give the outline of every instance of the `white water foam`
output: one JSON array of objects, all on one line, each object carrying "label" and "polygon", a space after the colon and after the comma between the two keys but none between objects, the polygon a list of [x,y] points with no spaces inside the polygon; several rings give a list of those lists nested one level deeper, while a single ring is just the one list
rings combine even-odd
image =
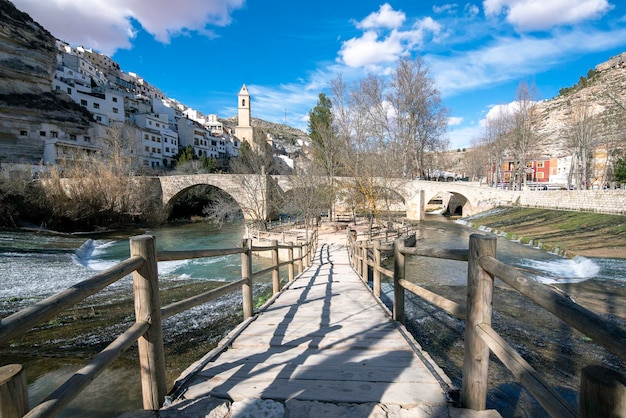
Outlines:
[{"label": "white water foam", "polygon": [[575,283],[585,281],[598,275],[600,271],[600,266],[590,259],[581,256],[577,256],[572,259],[562,259],[545,261],[528,259],[524,260],[519,264],[532,270],[531,275],[534,279],[541,283],[547,284],[556,283]]}]

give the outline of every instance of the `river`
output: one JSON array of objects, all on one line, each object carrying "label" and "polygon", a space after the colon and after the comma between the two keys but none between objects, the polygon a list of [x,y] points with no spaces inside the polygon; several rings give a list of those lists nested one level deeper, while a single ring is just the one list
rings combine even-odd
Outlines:
[{"label": "river", "polygon": [[[0,232],[0,318],[41,299],[62,290],[127,257],[129,251],[128,238],[121,236],[75,236],[50,235],[33,232]],[[131,278],[126,278],[107,288],[101,296],[90,298],[80,307],[41,327],[0,350],[1,365],[19,361],[26,366],[31,402],[41,401],[58,384],[123,330],[116,322],[130,323],[132,319]],[[169,385],[190,364],[215,345],[240,318],[240,296],[226,296],[206,306],[197,308],[164,321],[164,327]],[[570,260],[524,245],[498,238],[498,259],[538,272],[537,279],[547,283],[564,282],[565,286],[576,282],[609,284],[610,292],[626,287],[626,260],[577,258]],[[131,349],[70,405],[60,416],[114,416],[123,411],[141,408],[139,376],[135,349]],[[437,361],[447,363],[445,369],[459,387],[459,350],[463,324],[435,311],[415,298],[408,297],[409,327],[425,339],[418,339]],[[205,259],[159,263],[160,281],[165,295],[169,292],[178,295],[191,294],[240,277],[240,255]],[[158,249],[178,250],[202,248],[226,248],[240,245],[244,225],[225,225],[220,229],[204,222],[158,228],[147,232],[156,236]],[[412,256],[409,260],[408,278],[416,283],[441,291],[453,299],[462,299],[465,293],[466,263]],[[417,245],[452,248],[466,248],[472,229],[438,216],[420,223]],[[520,389],[504,377],[497,380],[502,387],[489,399],[492,407],[504,408],[503,402],[523,401]],[[269,278],[262,278],[255,284],[255,295],[269,292]],[[534,416],[534,408],[531,414],[517,411],[510,416]],[[77,332],[68,335],[65,331],[82,323]],[[263,267],[266,261],[257,259],[255,270]],[[523,315],[527,307],[520,305],[520,312],[511,315]],[[507,307],[518,304],[503,298]],[[508,323],[504,326],[517,329],[518,325]]]}]

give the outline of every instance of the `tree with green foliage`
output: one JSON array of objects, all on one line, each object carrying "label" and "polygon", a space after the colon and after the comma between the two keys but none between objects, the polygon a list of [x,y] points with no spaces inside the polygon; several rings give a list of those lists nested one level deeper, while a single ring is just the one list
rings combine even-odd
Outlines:
[{"label": "tree with green foliage", "polygon": [[614,180],[618,183],[626,183],[626,156],[622,156],[624,157],[619,158],[615,161],[614,168]]},{"label": "tree with green foliage", "polygon": [[332,109],[332,102],[324,93],[320,93],[317,104],[309,113],[309,122],[308,126],[313,154],[313,163],[322,170],[323,174],[327,179],[326,185],[328,189],[327,198],[328,196],[327,206],[331,220],[334,214],[334,204],[336,192],[335,177],[338,176],[341,170],[342,147],[337,134],[333,125],[334,121]]},{"label": "tree with green foliage", "polygon": [[199,157],[195,153],[193,146],[189,145],[186,148],[180,149],[178,154],[174,158],[174,163],[177,171],[187,174],[214,173],[217,169],[217,162],[215,158],[204,156]]}]

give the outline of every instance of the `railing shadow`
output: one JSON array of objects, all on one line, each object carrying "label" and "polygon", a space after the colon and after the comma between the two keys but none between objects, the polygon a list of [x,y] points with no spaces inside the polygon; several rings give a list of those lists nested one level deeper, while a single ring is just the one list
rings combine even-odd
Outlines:
[{"label": "railing shadow", "polygon": [[[264,312],[280,311],[280,322],[274,327],[267,346],[263,349],[258,349],[250,355],[208,366],[197,377],[206,381],[217,378],[224,380],[210,390],[209,395],[233,399],[241,395],[239,385],[245,381],[264,385],[258,397],[283,401],[306,400],[358,403],[358,416],[368,416],[379,402],[384,401],[390,386],[408,367],[415,354],[410,351],[368,346],[372,341],[382,341],[397,328],[391,321],[374,324],[365,328],[352,331],[346,325],[356,315],[368,315],[368,310],[380,309],[373,297],[369,303],[361,303],[356,310],[346,308],[351,304],[337,298],[346,288],[340,288],[346,278],[340,274],[335,266],[336,254],[346,251],[344,245],[326,244],[321,245],[316,256],[314,266],[302,275],[290,290],[300,292],[296,300],[284,303],[285,296]],[[243,349],[242,345],[235,344],[232,350]],[[271,381],[259,382],[269,376],[273,376]],[[353,278],[349,284],[353,288],[357,282]],[[310,320],[303,324],[303,316],[307,319],[312,312]],[[288,328],[296,326],[294,332],[287,332]],[[305,334],[299,336],[298,326]],[[313,308],[303,313],[309,304]]]}]

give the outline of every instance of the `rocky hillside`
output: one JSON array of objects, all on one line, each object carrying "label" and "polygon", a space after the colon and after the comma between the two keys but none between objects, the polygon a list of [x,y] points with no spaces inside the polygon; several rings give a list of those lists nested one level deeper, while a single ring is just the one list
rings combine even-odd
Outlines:
[{"label": "rocky hillside", "polygon": [[54,74],[56,60],[55,39],[47,30],[31,19],[29,15],[20,11],[10,2],[6,0],[0,0],[0,90],[3,94],[14,93],[42,93],[51,91],[51,81]]},{"label": "rocky hillside", "polygon": [[[293,154],[299,152],[302,148],[300,144],[309,142],[310,139],[306,133],[300,129],[294,128],[284,124],[274,123],[253,117],[251,123],[255,128],[259,128],[273,137],[276,147],[285,151],[285,154]],[[237,116],[219,120],[224,124],[224,127],[233,130],[237,124]]]},{"label": "rocky hillside", "polygon": [[[575,86],[563,88],[558,96],[552,99],[541,102],[539,106],[542,120],[539,132],[543,139],[544,145],[541,152],[543,157],[555,157],[570,154],[565,145],[568,127],[571,126],[572,114],[572,108],[585,105],[589,107],[596,123],[596,136],[599,143],[603,142],[607,137],[625,129],[624,121],[626,120],[626,52],[599,64],[588,72],[587,76],[582,76]],[[623,127],[615,126],[621,118]]]},{"label": "rocky hillside", "polygon": [[52,93],[52,80],[56,66],[56,53],[55,38],[46,30],[24,13],[15,8],[12,3],[6,0],[0,0],[0,163],[5,162],[38,164],[44,156],[44,142],[39,135],[40,130],[47,130],[51,123],[68,134],[84,135],[90,128],[93,117],[88,111],[67,99]]}]

